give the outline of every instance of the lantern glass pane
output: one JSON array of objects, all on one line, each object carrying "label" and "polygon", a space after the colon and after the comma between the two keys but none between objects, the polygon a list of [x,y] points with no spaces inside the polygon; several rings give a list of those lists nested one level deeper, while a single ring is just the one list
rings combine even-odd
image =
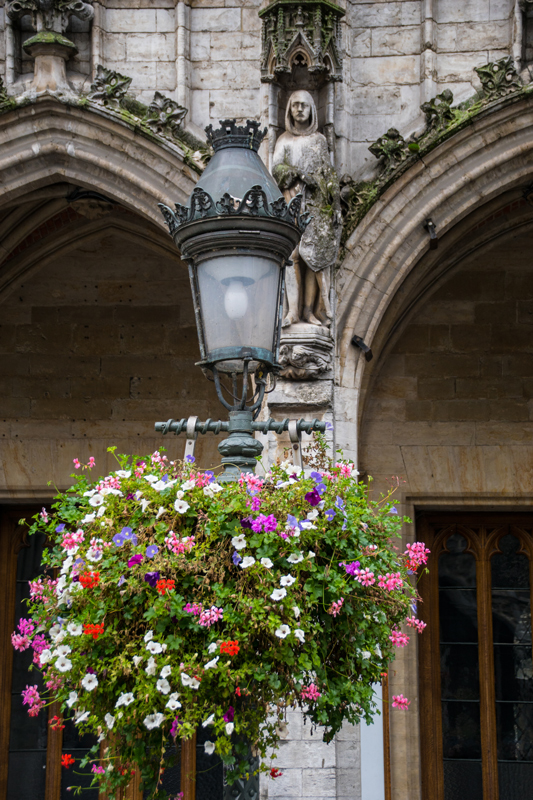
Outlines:
[{"label": "lantern glass pane", "polygon": [[267,257],[236,253],[231,255],[212,256],[198,264],[198,280],[207,353],[223,348],[257,347],[272,351],[277,320],[280,267],[278,261]]}]

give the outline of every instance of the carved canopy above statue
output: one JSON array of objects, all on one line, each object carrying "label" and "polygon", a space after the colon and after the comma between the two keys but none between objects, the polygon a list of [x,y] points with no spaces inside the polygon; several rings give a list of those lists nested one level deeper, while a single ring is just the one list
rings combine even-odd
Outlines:
[{"label": "carved canopy above statue", "polygon": [[272,82],[277,80],[279,76],[290,72],[295,65],[306,65],[310,75],[323,74],[327,80],[342,81],[342,71],[341,19],[345,12],[338,6],[328,0],[274,0],[265,9],[259,12],[263,24],[262,33],[261,82]]}]

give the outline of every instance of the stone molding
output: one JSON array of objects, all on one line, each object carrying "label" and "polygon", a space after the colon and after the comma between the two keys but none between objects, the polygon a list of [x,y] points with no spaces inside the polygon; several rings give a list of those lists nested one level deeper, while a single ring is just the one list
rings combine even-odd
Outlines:
[{"label": "stone molding", "polygon": [[[533,152],[533,105],[530,98],[519,95],[512,103],[508,99],[485,110],[470,125],[444,141],[406,171],[388,189],[359,225],[346,244],[346,256],[337,277],[340,383],[353,398],[359,397],[365,377],[379,360],[379,352],[389,338],[394,316],[382,327],[386,315],[396,298],[399,287],[405,284],[414,268],[424,256],[427,274],[439,263],[456,257],[458,232],[463,219],[506,191],[514,190],[518,199],[529,180],[531,159]],[[369,369],[350,343],[354,333],[362,337],[377,356]],[[439,236],[439,251],[429,251],[429,236],[423,225],[428,216],[435,222]],[[350,426],[357,425],[357,409],[352,408]],[[477,224],[485,218],[481,209],[477,216]],[[343,402],[341,388],[339,404]]]}]

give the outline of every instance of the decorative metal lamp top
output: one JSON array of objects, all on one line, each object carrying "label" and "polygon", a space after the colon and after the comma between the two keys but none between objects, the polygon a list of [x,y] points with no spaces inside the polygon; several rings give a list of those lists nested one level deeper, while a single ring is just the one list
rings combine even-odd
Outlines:
[{"label": "decorative metal lamp top", "polygon": [[205,129],[208,141],[215,151],[230,147],[241,147],[247,149],[251,149],[257,152],[262,141],[267,133],[267,127],[262,131],[259,130],[260,126],[260,122],[248,120],[245,126],[237,126],[235,119],[220,120],[221,127],[217,130],[213,130],[213,126],[209,125]]},{"label": "decorative metal lamp top", "polygon": [[209,141],[216,152],[199,180],[186,205],[176,204],[174,210],[164,204],[158,204],[171,233],[183,254],[187,257],[185,242],[190,234],[184,230],[192,223],[224,218],[223,226],[227,227],[227,218],[269,219],[276,222],[287,223],[298,231],[293,248],[308,223],[308,213],[301,213],[302,195],[297,195],[287,204],[279,188],[263,163],[257,152],[267,130],[260,131],[260,122],[248,120],[245,126],[238,126],[235,119],[220,121],[221,128],[214,130],[211,124],[205,129]]}]

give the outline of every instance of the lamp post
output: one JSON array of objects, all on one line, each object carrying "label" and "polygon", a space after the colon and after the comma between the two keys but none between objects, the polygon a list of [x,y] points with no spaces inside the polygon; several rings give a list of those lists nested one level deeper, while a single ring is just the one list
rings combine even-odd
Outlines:
[{"label": "lamp post", "polygon": [[224,467],[223,480],[237,480],[242,472],[253,472],[263,446],[253,435],[254,431],[289,431],[293,441],[302,431],[325,430],[325,422],[257,420],[269,381],[274,384],[279,369],[278,360],[283,304],[285,267],[308,221],[307,214],[301,212],[302,196],[297,194],[288,204],[258,155],[258,149],[267,131],[260,132],[258,122],[248,120],[245,126],[237,126],[236,120],[224,120],[216,131],[209,125],[206,132],[214,154],[185,206],[177,204],[174,210],[163,204],[159,205],[177,247],[188,264],[201,356],[199,364],[206,374],[211,373],[219,400],[229,412],[229,422],[200,422],[195,418],[155,423],[157,432],[187,433],[189,439],[199,433],[227,431],[230,435],[218,445]]}]

